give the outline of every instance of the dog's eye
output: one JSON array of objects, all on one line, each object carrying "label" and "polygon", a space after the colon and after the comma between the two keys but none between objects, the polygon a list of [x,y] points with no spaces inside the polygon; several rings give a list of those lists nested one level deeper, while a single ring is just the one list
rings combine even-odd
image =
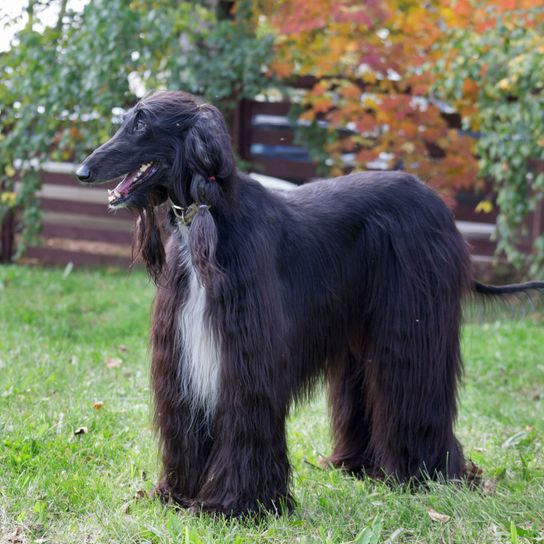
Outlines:
[{"label": "dog's eye", "polygon": [[147,127],[146,123],[142,120],[140,119],[134,124],[133,131],[137,133],[140,133],[145,132],[145,131]]}]

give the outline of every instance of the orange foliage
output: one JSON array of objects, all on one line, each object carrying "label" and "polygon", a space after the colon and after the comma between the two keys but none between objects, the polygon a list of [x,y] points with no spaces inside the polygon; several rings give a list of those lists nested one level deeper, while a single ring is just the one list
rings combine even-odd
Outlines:
[{"label": "orange foliage", "polygon": [[[354,149],[358,167],[365,168],[365,164],[379,156],[393,156],[390,167],[399,167],[416,173],[446,194],[452,190],[471,186],[476,180],[477,164],[473,153],[474,141],[450,129],[437,106],[427,99],[435,77],[430,67],[440,56],[438,45],[444,37],[443,27],[462,28],[470,25],[482,31],[493,21],[488,8],[492,5],[498,12],[538,5],[543,0],[432,0],[424,3],[418,0],[260,0],[259,5],[277,34],[276,58],[270,69],[278,76],[313,76],[317,82],[305,97],[306,110],[302,117],[307,120],[327,119],[334,127],[355,126],[357,133],[329,145],[327,150],[337,161],[332,173],[339,173],[344,169],[340,160],[342,152]],[[476,82],[467,79],[463,88],[468,96],[476,96],[479,87]]]}]

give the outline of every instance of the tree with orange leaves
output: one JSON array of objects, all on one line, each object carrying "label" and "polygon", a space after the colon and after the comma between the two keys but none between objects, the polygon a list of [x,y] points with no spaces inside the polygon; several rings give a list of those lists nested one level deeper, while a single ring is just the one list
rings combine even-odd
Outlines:
[{"label": "tree with orange leaves", "polygon": [[[315,85],[304,95],[302,119],[308,121],[327,120],[330,128],[326,140],[326,156],[333,159],[331,173],[336,174],[344,170],[343,154],[350,150],[356,167],[363,168],[377,158],[389,168],[401,168],[418,174],[447,195],[454,189],[471,186],[475,183],[477,167],[473,154],[474,141],[450,127],[441,110],[442,105],[430,98],[430,89],[437,76],[429,69],[441,55],[437,47],[443,36],[442,24],[457,15],[448,3],[436,0],[425,4],[414,0],[401,1],[395,0],[316,0],[310,3],[299,0],[279,0],[269,12],[270,22],[278,34],[276,42],[276,58],[272,66],[274,73],[282,78],[308,76],[315,78]],[[352,130],[339,132],[339,127]]]}]

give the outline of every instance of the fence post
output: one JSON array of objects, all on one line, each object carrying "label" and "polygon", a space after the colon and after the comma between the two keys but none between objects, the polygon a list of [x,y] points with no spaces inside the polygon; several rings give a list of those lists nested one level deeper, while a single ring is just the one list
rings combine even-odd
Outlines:
[{"label": "fence post", "polygon": [[0,226],[0,263],[10,263],[14,254],[15,244],[15,212],[11,209],[6,212],[6,214]]}]

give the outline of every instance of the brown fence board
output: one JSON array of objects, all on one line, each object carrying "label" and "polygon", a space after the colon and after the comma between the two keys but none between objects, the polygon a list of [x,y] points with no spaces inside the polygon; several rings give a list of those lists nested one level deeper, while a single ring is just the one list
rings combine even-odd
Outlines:
[{"label": "brown fence board", "polygon": [[496,242],[490,240],[476,239],[468,239],[467,241],[470,251],[471,255],[488,256],[492,256],[495,254]]},{"label": "brown fence board", "polygon": [[270,115],[288,115],[291,105],[289,102],[275,102],[253,101],[247,101],[249,105],[248,111],[246,115],[248,116],[250,120],[253,115],[265,114]]},{"label": "brown fence board", "polygon": [[268,175],[285,179],[297,183],[301,183],[309,179],[317,177],[316,167],[313,164],[293,161],[264,158],[259,155],[254,155],[252,167],[255,172],[262,173]]},{"label": "brown fence board", "polygon": [[[98,186],[92,186],[78,181],[75,175],[62,173],[48,172],[42,172],[40,176],[42,183],[49,183],[53,184],[85,188],[96,187]],[[110,182],[100,185],[99,187],[103,188],[105,192],[109,188],[114,188],[119,181],[118,179],[117,182]]]},{"label": "brown fence board", "polygon": [[29,248],[25,253],[25,260],[29,261],[35,260],[43,264],[52,265],[62,265],[71,262],[77,266],[115,266],[123,268],[128,268],[131,262],[131,258],[122,256],[117,256],[96,254],[45,247],[42,246],[38,247],[34,246]]},{"label": "brown fence board", "polygon": [[45,223],[42,229],[42,237],[47,238],[51,237],[60,238],[64,238],[74,240],[84,240],[109,243],[130,246],[132,242],[132,233],[128,231],[114,231],[110,230],[94,229],[86,227],[80,227],[51,224]]},{"label": "brown fence board", "polygon": [[86,202],[77,202],[53,199],[46,199],[42,198],[40,201],[42,211],[77,214],[89,216],[104,217],[115,221],[122,222],[133,221],[133,216],[128,210],[124,209],[109,211],[106,203],[105,205]]},{"label": "brown fence board", "polygon": [[132,230],[132,222],[128,221],[121,222],[106,216],[101,218],[69,213],[44,212],[44,223],[52,223],[60,225],[65,225],[77,227],[83,227],[91,229],[95,228],[103,230],[128,232]]}]

